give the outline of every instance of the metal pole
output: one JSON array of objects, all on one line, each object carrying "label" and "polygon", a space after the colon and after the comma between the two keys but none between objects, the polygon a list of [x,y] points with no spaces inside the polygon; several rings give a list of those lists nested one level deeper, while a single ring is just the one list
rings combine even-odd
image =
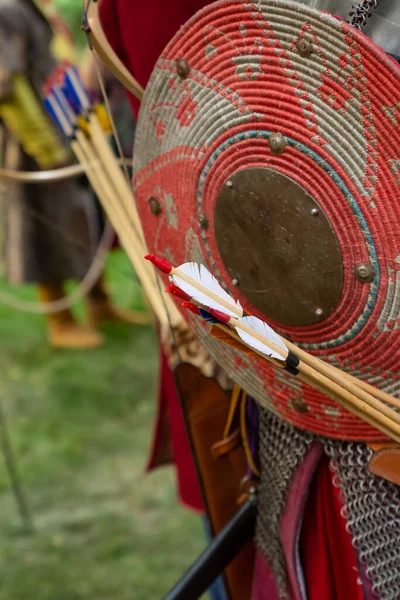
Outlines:
[{"label": "metal pole", "polygon": [[6,416],[0,401],[0,441],[6,467],[10,480],[16,502],[24,527],[27,532],[31,532],[34,530],[31,512],[23,489],[20,475],[18,471],[16,457],[12,447],[7,425]]}]

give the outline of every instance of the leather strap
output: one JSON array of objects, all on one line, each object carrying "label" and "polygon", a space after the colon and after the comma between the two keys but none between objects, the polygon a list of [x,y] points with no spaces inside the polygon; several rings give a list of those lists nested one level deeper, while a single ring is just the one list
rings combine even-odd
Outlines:
[{"label": "leather strap", "polygon": [[216,443],[212,447],[212,453],[214,458],[217,459],[222,456],[224,456],[228,454],[238,446],[241,442],[241,434],[239,429],[237,429],[228,437],[224,437],[224,439]]},{"label": "leather strap", "polygon": [[399,445],[390,443],[384,444],[368,444],[375,451],[369,463],[369,468],[370,472],[384,479],[397,485],[400,485],[400,449]]}]

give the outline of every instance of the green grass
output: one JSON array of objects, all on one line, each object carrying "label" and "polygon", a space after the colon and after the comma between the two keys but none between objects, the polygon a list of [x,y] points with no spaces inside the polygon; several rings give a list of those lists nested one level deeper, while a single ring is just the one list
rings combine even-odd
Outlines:
[{"label": "green grass", "polygon": [[[104,329],[107,340],[106,346],[94,351],[56,351],[48,347],[43,317],[17,312],[0,304],[0,401],[8,419],[8,424],[26,494],[34,516],[35,532],[27,535],[22,529],[3,459],[0,454],[0,600],[160,600],[205,545],[200,518],[178,506],[173,470],[167,467],[145,476],[144,470],[151,437],[155,406],[157,362],[157,346],[153,328],[114,325]],[[128,262],[120,253],[114,253],[109,262],[107,277],[113,297],[120,306],[139,308],[142,301]],[[24,289],[17,295],[34,299],[34,290]],[[77,306],[78,314],[82,315],[82,306]]]}]

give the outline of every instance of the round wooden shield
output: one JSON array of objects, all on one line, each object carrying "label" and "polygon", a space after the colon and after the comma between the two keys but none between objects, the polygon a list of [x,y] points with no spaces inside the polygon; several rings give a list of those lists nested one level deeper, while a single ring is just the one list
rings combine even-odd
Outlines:
[{"label": "round wooden shield", "polygon": [[[398,65],[356,29],[330,15],[289,0],[260,0],[256,3],[221,0],[199,13],[180,30],[158,61],[145,94],[138,123],[134,157],[134,188],[149,250],[176,265],[189,261],[203,262],[247,312],[259,316],[305,350],[399,397],[400,265],[400,75]],[[217,361],[225,367],[234,380],[263,405],[299,427],[331,437],[356,440],[379,439],[382,435],[320,394],[265,361],[251,359],[208,336],[206,323],[188,314],[191,325]]]}]

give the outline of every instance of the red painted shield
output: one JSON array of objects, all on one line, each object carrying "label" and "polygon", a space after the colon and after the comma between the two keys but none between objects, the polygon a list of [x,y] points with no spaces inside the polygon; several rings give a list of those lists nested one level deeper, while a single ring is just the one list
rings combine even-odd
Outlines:
[{"label": "red painted shield", "polygon": [[[399,197],[400,187],[400,75],[398,66],[359,31],[332,16],[288,0],[261,0],[256,3],[224,1],[214,3],[190,20],[170,43],[158,61],[145,94],[138,123],[134,163],[134,188],[149,250],[177,265],[189,261],[202,262],[214,273],[226,289],[241,302],[245,310],[260,317],[304,349],[399,397],[400,261]],[[263,315],[235,285],[219,250],[215,233],[214,210],[220,190],[236,172],[253,167],[265,167],[291,178],[316,201],[327,217],[339,242],[343,265],[343,281],[339,300],[330,315],[309,326],[289,326],[271,320],[267,311]],[[299,427],[331,437],[356,440],[379,439],[382,435],[319,393],[265,362],[247,357],[209,337],[205,323],[189,314],[190,323],[212,354],[229,372],[232,378],[263,405]],[[286,139],[286,148],[282,154],[272,154],[268,141],[271,134],[279,131]],[[355,265],[361,262],[371,265],[375,275],[372,281],[362,282],[355,277]],[[312,46],[312,54],[300,52],[299,39],[305,37]],[[163,211],[154,216],[148,199],[156,197]],[[187,69],[176,69],[179,58],[187,61]]]}]

